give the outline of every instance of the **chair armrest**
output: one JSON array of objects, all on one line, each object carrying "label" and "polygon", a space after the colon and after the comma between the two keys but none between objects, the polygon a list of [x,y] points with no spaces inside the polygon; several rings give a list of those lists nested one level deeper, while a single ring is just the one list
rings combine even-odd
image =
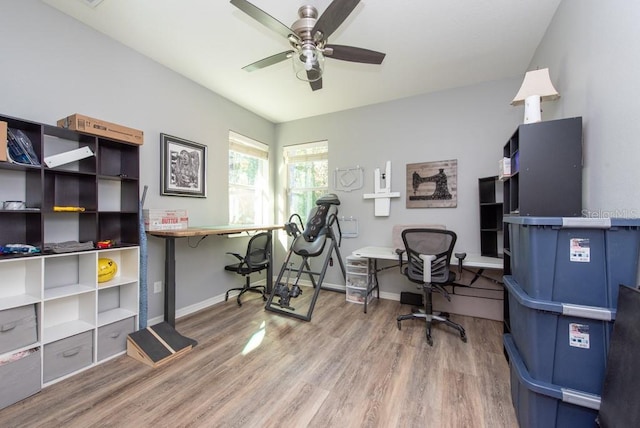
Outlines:
[{"label": "chair armrest", "polygon": [[431,283],[431,269],[427,269],[426,266],[431,266],[431,262],[436,259],[436,255],[432,255],[420,254],[420,258],[424,261],[424,264],[425,268],[423,268],[423,279],[425,283]]},{"label": "chair armrest", "polygon": [[226,254],[231,255],[237,258],[240,262],[244,262],[244,260],[242,256],[240,254],[231,252],[226,252]]}]

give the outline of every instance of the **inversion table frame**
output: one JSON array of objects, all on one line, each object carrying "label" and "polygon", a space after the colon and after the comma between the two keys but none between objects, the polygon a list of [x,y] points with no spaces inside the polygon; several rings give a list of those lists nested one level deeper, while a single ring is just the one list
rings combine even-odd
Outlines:
[{"label": "inversion table frame", "polygon": [[[311,242],[307,241],[309,235],[301,234],[295,224],[289,223],[284,227],[294,238],[265,306],[266,310],[283,314],[306,321],[310,321],[320,290],[337,291],[332,289],[321,287],[327,270],[334,252],[341,269],[343,278],[346,278],[346,271],[333,228],[334,224],[339,228],[336,205],[340,204],[335,195],[328,195],[319,199],[315,204],[320,206],[327,205],[326,223]],[[308,310],[306,314],[295,313],[295,308],[290,305],[290,298],[295,298],[300,294],[298,283],[303,273],[309,275],[314,291]],[[330,240],[330,248],[325,257],[322,268],[319,272],[312,271],[308,259],[322,255],[327,240]],[[290,259],[293,254],[299,255],[302,259],[297,269],[290,265]],[[295,279],[290,290],[289,284],[281,282],[284,276],[288,272],[287,282],[294,271],[296,272]],[[311,212],[307,229],[312,224],[314,216],[321,208],[317,207]],[[274,297],[280,297],[279,302],[274,302]],[[312,246],[316,248],[306,251]]]}]

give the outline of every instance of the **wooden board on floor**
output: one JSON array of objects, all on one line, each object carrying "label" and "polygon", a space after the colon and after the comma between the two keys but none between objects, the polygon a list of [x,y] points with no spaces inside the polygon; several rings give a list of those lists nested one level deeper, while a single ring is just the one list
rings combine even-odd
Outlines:
[{"label": "wooden board on floor", "polygon": [[168,323],[164,322],[130,334],[127,338],[127,354],[133,358],[150,366],[156,368],[171,361],[189,351],[198,343],[194,340],[186,337],[180,334],[172,327]]}]

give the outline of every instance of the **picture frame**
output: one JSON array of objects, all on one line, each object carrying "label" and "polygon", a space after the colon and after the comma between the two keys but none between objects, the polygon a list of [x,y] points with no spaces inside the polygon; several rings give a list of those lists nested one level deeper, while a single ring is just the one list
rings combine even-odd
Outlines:
[{"label": "picture frame", "polygon": [[457,172],[458,166],[457,159],[409,164],[406,165],[406,208],[455,208],[457,205]]},{"label": "picture frame", "polygon": [[172,196],[199,197],[206,198],[206,172],[207,146],[167,134],[160,133],[161,149],[161,195]]}]

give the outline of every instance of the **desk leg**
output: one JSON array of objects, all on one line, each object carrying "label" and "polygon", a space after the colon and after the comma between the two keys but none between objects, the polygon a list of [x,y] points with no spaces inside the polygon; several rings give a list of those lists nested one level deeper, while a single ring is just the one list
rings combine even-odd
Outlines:
[{"label": "desk leg", "polygon": [[276,231],[274,230],[272,231],[271,250],[269,256],[269,262],[267,267],[266,278],[266,293],[264,294],[270,295],[273,287],[273,254],[275,249]]},{"label": "desk leg", "polygon": [[367,314],[367,308],[368,304],[369,296],[377,288],[377,298],[379,301],[379,287],[377,274],[378,270],[377,265],[377,259],[367,258],[367,268],[368,272],[367,285],[367,289],[365,297],[364,306],[364,313]]},{"label": "desk leg", "polygon": [[175,294],[176,290],[175,277],[175,238],[171,237],[165,237],[165,285],[164,308],[164,320],[173,327],[175,328]]}]

